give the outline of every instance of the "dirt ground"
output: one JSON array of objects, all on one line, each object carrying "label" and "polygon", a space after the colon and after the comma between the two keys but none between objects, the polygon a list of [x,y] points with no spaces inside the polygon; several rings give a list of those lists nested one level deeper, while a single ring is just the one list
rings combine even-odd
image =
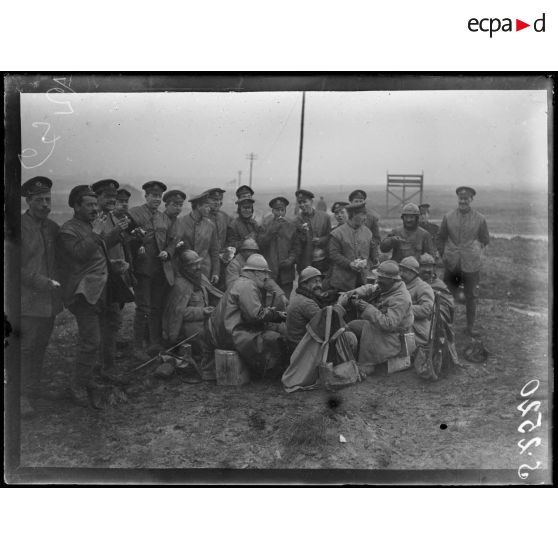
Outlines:
[{"label": "dirt ground", "polygon": [[[461,355],[469,340],[462,332],[465,322],[464,307],[458,304],[456,320],[457,348],[463,367],[435,382],[423,382],[411,371],[370,376],[365,381],[334,393],[319,390],[286,394],[278,378],[258,379],[243,387],[221,387],[212,382],[190,384],[179,374],[167,379],[153,378],[149,369],[129,376],[128,401],[101,411],[74,407],[70,401],[43,401],[37,415],[21,422],[21,465],[34,467],[217,468],[484,469],[516,469],[523,463],[548,467],[548,434],[551,393],[548,382],[548,287],[545,281],[547,260],[534,259],[548,249],[543,242],[520,243],[502,240],[485,256],[493,261],[482,279],[478,324],[490,358],[483,364],[468,363]],[[54,385],[64,386],[72,369],[76,337],[74,318],[66,311],[59,316],[44,366]],[[517,432],[523,419],[517,407],[524,399],[519,393],[526,382],[535,378],[541,381],[538,391],[528,399],[541,401],[542,426],[531,435]],[[538,435],[542,440],[541,446],[532,449],[532,456],[521,455],[517,442]],[[122,337],[131,337],[132,304],[126,309]],[[135,363],[125,356],[118,361],[121,370],[130,370]],[[520,250],[532,255],[529,262],[513,262]],[[523,272],[532,259],[536,270],[526,277]],[[523,294],[514,295],[512,287]]]}]

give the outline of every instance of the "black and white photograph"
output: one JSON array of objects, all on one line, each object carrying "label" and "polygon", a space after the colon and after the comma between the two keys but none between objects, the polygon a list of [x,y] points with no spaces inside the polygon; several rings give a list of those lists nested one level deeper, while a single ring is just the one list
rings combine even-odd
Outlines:
[{"label": "black and white photograph", "polygon": [[21,74],[5,74],[5,465],[8,484],[201,484],[535,485],[552,483],[552,215],[554,79],[541,74],[272,73],[218,74]]}]

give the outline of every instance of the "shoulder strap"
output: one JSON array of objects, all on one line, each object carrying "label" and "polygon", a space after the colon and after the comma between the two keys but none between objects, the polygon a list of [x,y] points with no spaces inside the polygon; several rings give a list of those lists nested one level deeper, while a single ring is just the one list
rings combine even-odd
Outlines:
[{"label": "shoulder strap", "polygon": [[326,364],[328,351],[327,348],[329,344],[330,333],[331,329],[332,315],[332,311],[333,309],[331,305],[326,308],[326,323],[324,336],[324,340],[322,346],[323,353],[322,356],[322,363]]}]

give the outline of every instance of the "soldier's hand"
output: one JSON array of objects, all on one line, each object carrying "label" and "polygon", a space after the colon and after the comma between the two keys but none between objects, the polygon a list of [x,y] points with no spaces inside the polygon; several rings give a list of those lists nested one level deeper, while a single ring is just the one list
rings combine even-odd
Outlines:
[{"label": "soldier's hand", "polygon": [[146,250],[144,246],[140,246],[142,247],[139,247],[138,251],[138,255],[145,255],[146,251]]},{"label": "soldier's hand", "polygon": [[162,260],[163,261],[167,261],[169,257],[169,253],[163,250],[158,254],[158,258]]},{"label": "soldier's hand", "polygon": [[337,304],[341,305],[341,306],[345,307],[348,305],[350,294],[350,292],[344,292],[346,293],[341,293],[338,299]]},{"label": "soldier's hand", "polygon": [[359,299],[355,302],[357,309],[361,312],[362,312],[369,306],[370,306],[367,302],[361,299]]},{"label": "soldier's hand", "polygon": [[355,271],[359,271],[360,269],[356,262],[354,260],[349,263],[351,269]]},{"label": "soldier's hand", "polygon": [[92,231],[96,234],[101,234],[102,231],[106,220],[106,215],[101,215],[103,216],[98,217],[93,221],[92,226]]},{"label": "soldier's hand", "polygon": [[50,290],[55,290],[61,287],[61,285],[58,281],[50,279],[48,281],[48,286]]},{"label": "soldier's hand", "polygon": [[215,308],[216,307],[210,306],[203,308],[203,312],[204,316],[208,316],[211,315]]},{"label": "soldier's hand", "polygon": [[219,281],[219,275],[213,275],[211,278],[210,282],[214,285],[218,283]]},{"label": "soldier's hand", "polygon": [[318,237],[313,237],[312,240],[312,244],[314,245],[318,245],[320,242],[320,238]]},{"label": "soldier's hand", "polygon": [[127,230],[129,223],[129,221],[125,215],[121,218],[116,220],[116,227],[123,231]]}]

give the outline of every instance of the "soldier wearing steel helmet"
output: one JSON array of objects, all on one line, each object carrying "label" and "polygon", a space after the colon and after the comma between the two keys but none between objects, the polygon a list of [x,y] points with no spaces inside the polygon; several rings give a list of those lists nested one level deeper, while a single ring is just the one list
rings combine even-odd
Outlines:
[{"label": "soldier wearing steel helmet", "polygon": [[380,250],[385,253],[390,251],[392,252],[391,259],[397,262],[408,256],[412,256],[418,259],[422,253],[429,253],[434,256],[435,252],[431,236],[428,232],[419,227],[419,221],[420,211],[417,205],[409,203],[403,207],[401,215],[402,222],[402,226],[391,231],[380,243]]},{"label": "soldier wearing steel helmet", "polygon": [[277,324],[285,320],[286,314],[273,307],[266,306],[263,294],[271,271],[265,258],[260,254],[253,254],[247,260],[241,271],[241,276],[227,290],[209,319],[208,326],[213,346],[220,349],[237,351],[246,364],[252,371],[260,373],[280,368],[283,363],[282,354],[285,350],[282,334],[278,331]]},{"label": "soldier wearing steel helmet", "polygon": [[[205,325],[216,305],[224,294],[216,288],[202,272],[201,267],[203,260],[194,250],[179,248],[176,257],[176,273],[174,285],[171,289],[167,299],[162,318],[163,340],[168,345],[175,345],[180,339],[184,339],[197,333],[191,342],[194,357],[201,362],[205,358],[206,362],[212,360],[208,354],[210,352],[205,335]],[[203,362],[200,368],[204,368]]]},{"label": "soldier wearing steel helmet", "polygon": [[411,297],[412,303],[412,308],[414,320],[413,325],[413,330],[415,334],[415,341],[417,346],[423,346],[427,344],[429,339],[430,326],[432,313],[434,306],[434,293],[432,287],[419,277],[420,269],[418,261],[413,256],[408,256],[399,263],[400,274]]},{"label": "soldier wearing steel helmet", "polygon": [[354,333],[359,340],[359,364],[370,373],[379,365],[385,363],[389,358],[399,355],[401,348],[401,334],[411,332],[413,323],[413,316],[411,296],[401,279],[398,263],[390,259],[381,263],[376,270],[377,278],[377,285],[367,284],[341,295],[338,302],[345,307],[351,305],[357,309],[359,318],[348,323],[348,330]]}]

